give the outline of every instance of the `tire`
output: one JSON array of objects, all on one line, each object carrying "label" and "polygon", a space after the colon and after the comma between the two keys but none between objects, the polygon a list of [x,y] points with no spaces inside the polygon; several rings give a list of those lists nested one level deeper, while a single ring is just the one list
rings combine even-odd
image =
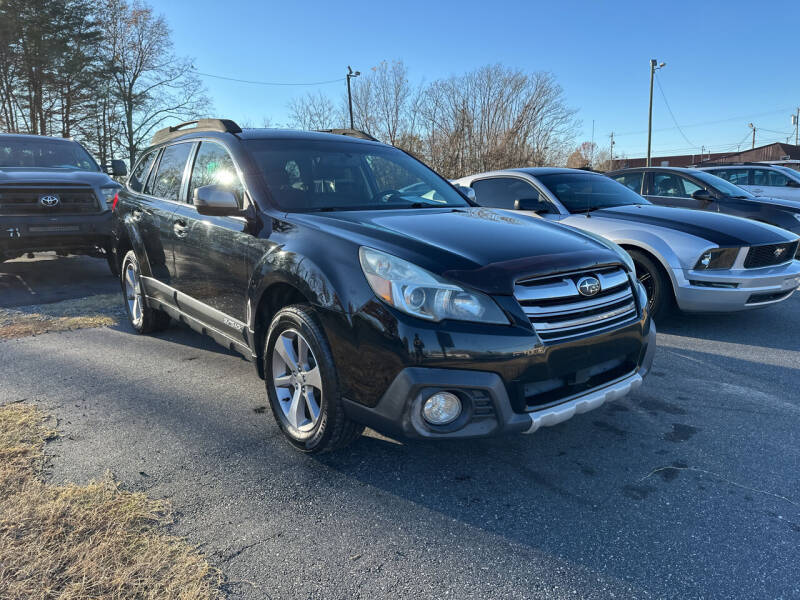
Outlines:
[{"label": "tire", "polygon": [[263,365],[268,398],[274,417],[286,439],[297,449],[306,453],[318,453],[332,451],[345,447],[361,435],[365,426],[352,422],[345,414],[341,399],[337,374],[328,342],[309,307],[304,305],[293,305],[279,311],[270,324],[265,340]]},{"label": "tire", "polygon": [[665,317],[674,309],[674,296],[671,283],[660,266],[647,255],[637,250],[628,251],[634,262],[637,279],[646,289],[648,300],[648,311],[654,320]]},{"label": "tire", "polygon": [[170,323],[170,316],[161,310],[151,308],[147,306],[146,299],[142,291],[139,264],[135,254],[132,250],[125,255],[120,272],[120,279],[126,312],[131,325],[138,334],[146,334],[161,331],[167,328]]}]

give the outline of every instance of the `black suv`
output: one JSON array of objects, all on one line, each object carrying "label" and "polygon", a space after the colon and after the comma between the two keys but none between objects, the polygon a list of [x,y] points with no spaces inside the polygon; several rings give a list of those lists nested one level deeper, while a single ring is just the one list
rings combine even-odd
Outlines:
[{"label": "black suv", "polygon": [[289,442],[306,453],[337,448],[358,437],[366,424],[386,434],[422,438],[480,437],[502,432],[531,432],[626,394],[640,384],[652,361],[655,330],[645,309],[646,299],[623,252],[613,244],[562,226],[476,207],[447,181],[409,155],[393,147],[351,135],[262,129],[243,131],[232,121],[203,120],[160,131],[134,168],[115,209],[114,236],[126,306],[133,328],[142,333],[164,329],[172,316],[253,361],[266,386],[272,412]]},{"label": "black suv", "polygon": [[800,235],[800,208],[794,203],[782,200],[757,196],[707,171],[689,168],[667,167],[644,167],[623,169],[606,173],[607,176],[626,186],[655,204],[717,212],[751,219],[776,226]]},{"label": "black suv", "polygon": [[[0,262],[31,252],[55,251],[61,254],[86,254],[98,257],[110,258],[109,247],[111,236],[111,203],[122,186],[105,174],[82,145],[73,140],[33,135],[0,134]],[[111,167],[112,175],[127,175],[124,161],[114,160]]]}]

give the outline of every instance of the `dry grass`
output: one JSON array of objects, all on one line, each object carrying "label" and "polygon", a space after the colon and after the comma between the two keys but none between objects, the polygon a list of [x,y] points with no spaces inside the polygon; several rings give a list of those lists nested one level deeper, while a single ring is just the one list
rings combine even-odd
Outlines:
[{"label": "dry grass", "polygon": [[119,294],[105,294],[47,304],[12,308],[0,308],[0,339],[10,339],[31,336],[53,331],[62,331],[83,328],[115,325],[124,313]]},{"label": "dry grass", "polygon": [[33,407],[23,404],[0,406],[0,596],[5,600],[40,599],[81,600],[90,598],[167,600],[222,599],[221,575],[199,554],[184,542],[159,532],[157,526],[168,521],[167,505],[140,494],[123,491],[110,479],[85,486],[70,485],[58,486],[45,483],[40,479],[45,441],[56,434],[44,426],[43,415]]}]

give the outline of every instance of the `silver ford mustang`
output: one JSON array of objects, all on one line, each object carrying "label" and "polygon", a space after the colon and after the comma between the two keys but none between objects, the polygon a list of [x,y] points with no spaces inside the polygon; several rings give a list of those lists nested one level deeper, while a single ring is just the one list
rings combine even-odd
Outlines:
[{"label": "silver ford mustang", "polygon": [[734,311],[759,307],[787,300],[800,285],[800,241],[797,236],[785,230],[739,217],[687,209],[655,206],[625,186],[600,174],[574,169],[550,168],[521,168],[483,173],[454,180],[454,184],[473,189],[478,204],[488,207],[520,211],[584,230],[609,239],[627,250],[634,262],[638,279],[647,290],[651,314],[658,316],[676,304],[680,310],[695,312]]}]

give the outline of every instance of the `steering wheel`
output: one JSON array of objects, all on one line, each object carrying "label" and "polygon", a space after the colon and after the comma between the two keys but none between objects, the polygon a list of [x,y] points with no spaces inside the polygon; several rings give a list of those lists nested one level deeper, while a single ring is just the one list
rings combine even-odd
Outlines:
[{"label": "steering wheel", "polygon": [[401,197],[402,193],[398,190],[394,189],[386,189],[377,193],[372,197],[371,201],[377,201],[385,203],[390,201],[395,196]]}]

